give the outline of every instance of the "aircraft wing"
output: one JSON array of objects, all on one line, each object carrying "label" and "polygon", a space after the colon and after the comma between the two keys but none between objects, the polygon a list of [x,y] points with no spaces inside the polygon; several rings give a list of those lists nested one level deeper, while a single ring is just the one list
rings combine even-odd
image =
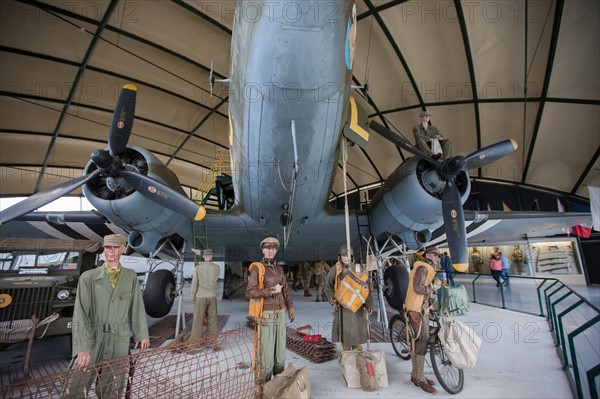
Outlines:
[{"label": "aircraft wing", "polygon": [[[0,238],[21,238],[102,241],[104,235],[118,233],[129,234],[95,211],[68,211],[63,213],[51,212],[33,212],[15,219],[0,227]],[[184,238],[190,242],[195,241],[195,247],[202,248],[208,244],[215,252],[215,259],[243,260],[260,258],[261,254],[257,244],[265,237],[264,227],[257,223],[245,213],[232,211],[209,211],[203,222],[194,222],[194,229],[190,223],[189,236]],[[279,255],[283,261],[290,261],[336,259],[339,246],[345,239],[345,226],[344,213],[340,211],[330,211],[311,221],[309,226],[298,226],[286,248],[281,248]],[[357,224],[366,225],[366,213],[361,213],[358,219],[354,213],[350,215],[350,229],[354,238],[357,231]],[[359,248],[359,239],[355,238],[352,243],[353,247]],[[360,233],[368,234],[366,230]]]},{"label": "aircraft wing", "polygon": [[[491,211],[487,212],[465,211],[465,217],[468,244],[472,244],[517,242],[526,238],[542,238],[565,234],[562,228],[570,228],[576,225],[591,225],[591,213],[527,212],[515,211],[511,212]],[[34,212],[23,216],[0,227],[0,237],[8,238],[83,239],[101,241],[104,235],[125,232],[94,211],[58,212]],[[262,228],[243,214],[237,215],[226,212],[209,212],[206,218],[207,235],[205,235],[203,222],[196,222],[195,229],[196,240],[203,242],[207,239],[209,244],[216,249],[219,258],[230,259],[254,259],[260,256],[257,244],[265,236]],[[312,221],[309,232],[294,235],[286,252],[287,261],[331,259],[335,258],[337,249],[345,236],[344,217],[342,212],[333,212],[321,221]],[[447,244],[443,226],[433,232],[429,245],[442,245]],[[353,232],[357,231],[357,223],[362,224],[366,223],[366,215],[360,214],[357,222],[356,215],[350,215],[350,227]],[[358,242],[352,245],[358,248]]]},{"label": "aircraft wing", "polygon": [[92,211],[70,211],[61,213],[55,212],[33,212],[22,216],[6,224],[0,226],[0,237],[7,238],[32,238],[36,239],[87,240],[102,242],[104,235],[117,233],[126,234],[122,229],[111,223],[104,217],[96,212]]},{"label": "aircraft wing", "polygon": [[[591,213],[572,213],[528,211],[524,212],[516,211],[507,212],[499,211],[478,212],[474,211],[465,211],[465,221],[467,232],[467,240],[469,245],[486,243],[490,244],[520,241],[526,239],[549,237],[565,234],[564,228],[570,228],[577,225],[592,225]],[[429,245],[446,245],[446,238],[443,227],[434,231]]]}]

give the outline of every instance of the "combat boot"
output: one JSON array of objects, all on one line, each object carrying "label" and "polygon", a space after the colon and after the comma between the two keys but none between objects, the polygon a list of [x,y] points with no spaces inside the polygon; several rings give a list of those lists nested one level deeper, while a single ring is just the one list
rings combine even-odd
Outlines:
[{"label": "combat boot", "polygon": [[308,289],[305,289],[304,292],[304,297],[310,297],[313,295],[311,294],[310,294]]}]

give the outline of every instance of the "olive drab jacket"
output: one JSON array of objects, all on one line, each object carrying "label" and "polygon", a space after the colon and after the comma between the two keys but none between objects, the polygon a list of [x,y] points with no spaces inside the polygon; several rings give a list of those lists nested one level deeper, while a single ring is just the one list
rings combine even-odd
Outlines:
[{"label": "olive drab jacket", "polygon": [[145,309],[136,273],[132,269],[122,268],[114,290],[102,266],[82,274],[78,284],[73,321],[73,357],[82,352],[90,352],[92,364],[109,359],[129,355],[130,336],[134,337],[135,342],[149,338],[148,328]]}]

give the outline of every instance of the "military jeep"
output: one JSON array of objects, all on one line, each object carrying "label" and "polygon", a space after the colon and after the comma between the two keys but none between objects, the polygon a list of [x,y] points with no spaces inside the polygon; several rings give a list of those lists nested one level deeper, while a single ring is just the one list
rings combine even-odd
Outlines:
[{"label": "military jeep", "polygon": [[0,343],[5,345],[29,339],[34,322],[36,338],[59,335],[70,334],[78,280],[82,273],[95,267],[98,255],[102,252],[101,243],[85,240],[24,239],[0,238]]}]

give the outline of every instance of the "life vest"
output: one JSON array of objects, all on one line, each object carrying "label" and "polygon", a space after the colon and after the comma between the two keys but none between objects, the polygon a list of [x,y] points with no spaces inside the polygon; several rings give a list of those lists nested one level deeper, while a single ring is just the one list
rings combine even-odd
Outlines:
[{"label": "life vest", "polygon": [[428,286],[433,280],[435,275],[435,271],[433,267],[428,263],[420,261],[416,261],[413,267],[413,271],[409,275],[409,280],[406,298],[404,304],[405,308],[410,311],[421,312],[424,300],[424,295],[416,293],[414,289],[414,276],[418,267],[426,267],[427,271],[425,282],[425,286]]},{"label": "life vest", "polygon": [[[255,317],[262,317],[264,298],[260,297],[261,298],[251,298],[249,301],[249,315]],[[258,267],[258,289],[264,289],[264,284],[265,266],[260,262],[253,262],[248,269],[250,273],[254,267]]]}]

